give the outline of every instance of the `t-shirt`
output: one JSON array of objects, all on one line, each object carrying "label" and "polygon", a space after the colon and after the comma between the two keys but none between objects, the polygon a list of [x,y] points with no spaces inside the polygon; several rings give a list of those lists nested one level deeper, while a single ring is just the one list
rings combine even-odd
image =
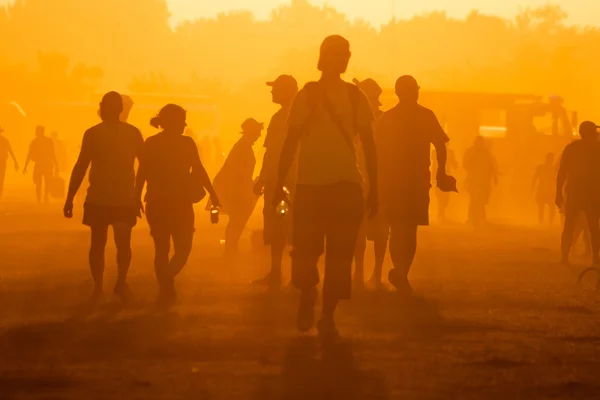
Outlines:
[{"label": "t-shirt", "polygon": [[162,132],[148,138],[144,145],[139,169],[143,168],[147,183],[146,198],[147,203],[191,203],[189,194],[190,174],[192,169],[202,168],[198,150],[194,140],[188,136],[169,134]]},{"label": "t-shirt", "polygon": [[375,139],[378,153],[380,188],[383,192],[393,193],[406,192],[414,190],[429,190],[431,185],[430,167],[431,161],[430,157],[431,145],[442,146],[450,140],[439,123],[434,113],[430,110],[417,104],[405,105],[399,104],[393,108],[385,112],[378,121],[375,134]]},{"label": "t-shirt", "polygon": [[37,137],[31,142],[29,150],[29,155],[32,161],[36,164],[34,167],[44,169],[52,169],[54,164],[55,154],[54,144],[52,139],[45,136]]},{"label": "t-shirt", "polygon": [[600,143],[593,141],[578,140],[566,146],[561,159],[560,169],[566,172],[566,195],[567,201],[578,201],[582,199],[589,199],[595,201],[600,201]]},{"label": "t-shirt", "polygon": [[261,177],[266,184],[276,183],[278,175],[279,160],[281,153],[287,134],[287,124],[289,109],[282,108],[273,115],[267,129],[267,132],[264,143],[266,150],[263,162]]},{"label": "t-shirt", "polygon": [[140,156],[144,142],[142,135],[136,127],[124,122],[102,122],[85,132],[81,148],[81,154],[91,160],[91,167],[89,173],[89,185],[86,202],[100,206],[135,206],[137,202],[135,195],[135,173],[134,166],[136,157]]},{"label": "t-shirt", "polygon": [[8,159],[10,146],[8,139],[4,137],[0,136],[0,162],[4,162]]},{"label": "t-shirt", "polygon": [[[318,96],[309,93],[311,89],[304,87],[297,95],[292,105],[288,119],[290,128],[303,131],[300,140],[298,159],[297,185],[329,185],[341,182],[354,182],[362,185],[363,180],[357,164],[357,154],[355,148],[349,144],[343,133],[332,119]],[[346,82],[340,81],[324,90],[335,113],[349,134],[356,135],[357,130],[364,128],[372,122],[373,116],[369,102],[365,94],[359,90],[358,102],[353,108],[349,87],[355,86]]]}]

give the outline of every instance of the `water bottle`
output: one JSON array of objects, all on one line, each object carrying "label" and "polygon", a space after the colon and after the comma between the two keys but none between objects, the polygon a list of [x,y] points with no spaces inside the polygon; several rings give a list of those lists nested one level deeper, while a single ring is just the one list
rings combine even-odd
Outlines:
[{"label": "water bottle", "polygon": [[280,201],[278,205],[277,206],[276,211],[277,215],[281,217],[285,217],[289,215],[290,210],[289,203],[288,198],[289,200],[289,191],[285,186],[283,189],[286,195],[286,198]]},{"label": "water bottle", "polygon": [[210,215],[211,223],[213,224],[217,224],[219,221],[219,211],[217,207],[213,205],[210,210]]}]

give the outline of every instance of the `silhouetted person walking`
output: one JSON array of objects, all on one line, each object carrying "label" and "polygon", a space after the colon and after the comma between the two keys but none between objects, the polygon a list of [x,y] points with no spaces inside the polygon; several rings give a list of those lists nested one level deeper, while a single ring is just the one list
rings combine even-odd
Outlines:
[{"label": "silhouetted person walking", "polygon": [[[560,209],[564,204],[564,226],[562,236],[562,263],[568,264],[575,229],[579,215],[584,212],[587,220],[592,250],[593,264],[600,264],[600,238],[600,144],[598,140],[598,127],[589,120],[581,124],[579,130],[582,139],[574,142],[566,146],[561,158],[556,187],[556,204]],[[563,188],[565,193],[563,197]]]},{"label": "silhouetted person walking", "polygon": [[[369,282],[376,287],[381,287],[381,271],[383,267],[389,234],[389,226],[380,212],[374,218],[364,218],[363,223],[359,232],[355,252],[354,260],[355,264],[354,279],[354,286],[361,289],[364,285],[364,261],[367,245],[367,240],[374,241],[375,265],[374,273]],[[362,81],[356,79],[352,80],[357,87],[364,92],[368,99],[374,118],[374,123],[382,116],[380,97],[383,91],[374,79],[369,78]],[[365,179],[364,192],[368,194],[369,181],[362,149],[359,139],[356,141],[358,162],[361,173]]]},{"label": "silhouetted person walking", "polygon": [[[255,282],[257,284],[265,284],[272,288],[280,288],[282,281],[282,261],[285,248],[289,241],[289,219],[278,215],[273,204],[276,190],[278,169],[280,156],[287,132],[287,120],[292,102],[298,91],[297,81],[291,75],[281,75],[274,81],[266,84],[272,88],[272,102],[282,106],[273,116],[268,126],[264,144],[266,149],[260,174],[254,188],[255,194],[260,195],[264,192],[264,207],[263,211],[264,223],[264,244],[271,247],[271,270],[267,276]],[[292,170],[284,183],[288,190],[293,191],[295,185],[296,171]]]},{"label": "silhouetted person walking", "polygon": [[553,224],[556,211],[554,201],[556,190],[556,169],[554,157],[554,154],[548,153],[543,164],[537,167],[532,182],[532,187],[536,192],[535,197],[538,208],[538,219],[540,224],[544,224],[545,220],[546,209],[548,209],[548,219],[549,225]]},{"label": "silhouetted person walking", "polygon": [[223,208],[222,212],[230,216],[225,232],[225,254],[237,253],[239,240],[254,209],[258,198],[253,192],[254,181],[253,177],[256,161],[253,146],[260,137],[265,125],[253,119],[249,118],[242,123],[242,137],[235,143],[226,159],[224,164],[214,180],[215,189],[218,194]]},{"label": "silhouetted person walking", "polygon": [[135,191],[135,175],[134,166],[136,158],[140,157],[143,145],[143,139],[139,130],[133,126],[120,120],[120,116],[124,109],[122,96],[115,92],[109,92],[101,100],[99,114],[103,122],[85,131],[79,156],[73,170],[64,209],[65,218],[73,218],[73,200],[90,166],[89,185],[84,206],[83,224],[91,227],[91,244],[89,260],[95,287],[91,301],[97,301],[103,294],[104,255],[109,225],[113,227],[114,238],[117,249],[118,279],[113,292],[125,302],[130,295],[126,280],[131,260],[131,232],[140,213],[141,205]]},{"label": "silhouetted person walking", "polygon": [[321,255],[325,252],[325,273],[323,287],[323,305],[322,316],[317,326],[321,334],[327,335],[335,333],[334,313],[339,300],[350,298],[352,286],[352,264],[358,233],[362,223],[365,206],[362,187],[362,177],[358,167],[354,141],[355,135],[359,133],[364,150],[370,186],[367,207],[372,217],[377,211],[377,165],[371,125],[373,118],[368,99],[356,86],[341,79],[341,74],[346,71],[351,54],[348,41],[338,35],[327,37],[321,45],[318,68],[323,74],[318,82],[308,83],[297,95],[290,110],[288,132],[281,154],[278,178],[278,195],[275,199],[275,204],[286,197],[282,190],[299,146],[296,194],[291,208],[293,221],[292,282],[301,292],[297,323],[299,331],[309,331],[314,324],[314,315],[319,279],[317,264]]},{"label": "silhouetted person walking", "polygon": [[23,173],[26,174],[30,162],[34,162],[33,180],[36,187],[36,196],[38,204],[42,204],[42,192],[43,194],[43,200],[46,205],[49,201],[50,195],[50,187],[55,171],[58,173],[58,165],[53,140],[45,135],[45,128],[39,125],[36,129],[36,138],[31,142],[25,164]]},{"label": "silhouetted person walking", "polygon": [[6,176],[7,162],[10,155],[14,165],[15,170],[18,171],[19,167],[17,160],[12,149],[12,147],[8,139],[4,135],[4,129],[0,126],[0,200],[4,192],[5,176]]},{"label": "silhouetted person walking", "polygon": [[[435,193],[437,201],[437,218],[439,222],[443,223],[447,221],[447,210],[450,203],[450,198],[451,194],[440,190],[436,190]],[[451,174],[455,172],[458,168],[458,163],[455,154],[452,150],[448,148],[447,151],[446,174]],[[434,149],[432,153],[432,171],[436,171],[436,176],[438,167],[437,162],[437,155]]]},{"label": "silhouetted person walking", "polygon": [[497,163],[486,140],[482,137],[478,135],[473,145],[465,154],[463,164],[467,174],[466,179],[466,189],[470,197],[468,213],[468,220],[474,227],[481,227],[487,223],[487,218],[486,209],[490,199],[493,187],[498,184],[498,170]]},{"label": "silhouetted person walking", "polygon": [[[136,193],[140,201],[145,182],[147,186],[145,199],[146,205],[146,214],[155,246],[155,271],[159,286],[159,304],[172,305],[176,299],[174,283],[175,278],[186,264],[192,249],[195,218],[193,204],[201,200],[203,188],[210,194],[212,203],[218,206],[219,202],[206,171],[201,163],[197,147],[192,137],[183,135],[186,125],[186,111],[178,105],[169,104],[162,108],[157,116],[151,120],[151,125],[157,128],[163,128],[162,132],[148,138],[145,142],[136,181]],[[172,239],[174,250],[173,256],[169,259]]]},{"label": "silhouetted person walking", "polygon": [[390,271],[388,278],[391,284],[402,293],[411,294],[412,289],[408,279],[408,274],[416,252],[418,227],[429,225],[429,193],[431,185],[430,168],[430,151],[432,143],[435,148],[438,162],[437,185],[442,191],[455,191],[456,181],[445,173],[447,157],[446,144],[449,140],[432,111],[418,104],[420,87],[412,76],[402,76],[396,81],[395,89],[399,102],[395,107],[384,113],[378,123],[375,135],[379,159],[380,183],[382,206],[390,225],[390,238],[389,247],[394,269]]}]

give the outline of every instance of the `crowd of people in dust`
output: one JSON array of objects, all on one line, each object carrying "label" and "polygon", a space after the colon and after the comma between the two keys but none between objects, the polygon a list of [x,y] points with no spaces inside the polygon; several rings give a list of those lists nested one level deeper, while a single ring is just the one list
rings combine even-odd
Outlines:
[{"label": "crowd of people in dust", "polygon": [[[321,255],[326,254],[321,316],[316,325],[321,334],[335,333],[334,313],[339,301],[350,298],[352,287],[364,287],[364,261],[368,241],[374,242],[375,268],[368,285],[380,289],[384,260],[388,247],[393,266],[387,278],[400,295],[408,296],[413,292],[407,277],[417,250],[417,227],[429,225],[432,157],[440,220],[444,220],[451,193],[457,191],[457,180],[450,174],[459,167],[454,153],[446,149],[449,139],[432,111],[418,104],[420,87],[412,76],[401,76],[395,83],[398,105],[383,113],[379,100],[382,90],[374,80],[346,82],[342,78],[351,57],[349,41],[335,34],[322,41],[318,66],[322,78],[300,89],[294,77],[283,74],[270,84],[273,102],[281,106],[271,119],[264,143],[266,150],[258,179],[253,176],[256,160],[253,149],[265,126],[253,118],[242,122],[241,135],[211,183],[194,140],[186,133],[186,111],[176,104],[165,105],[149,123],[161,132],[144,140],[139,130],[126,122],[132,103],[116,92],[106,93],[100,104],[100,123],[85,132],[78,158],[73,169],[64,207],[64,217],[73,218],[73,202],[89,170],[89,181],[82,222],[91,228],[90,266],[95,288],[90,302],[98,302],[103,296],[104,255],[108,230],[112,225],[118,256],[118,277],[114,292],[124,303],[130,298],[127,277],[132,255],[130,241],[136,221],[145,214],[155,246],[155,271],[159,287],[158,304],[169,308],[176,303],[175,278],[185,265],[192,250],[195,223],[194,205],[208,195],[207,211],[229,215],[225,236],[225,254],[235,254],[243,231],[260,196],[264,196],[264,243],[271,248],[271,266],[269,274],[253,283],[274,289],[282,286],[282,266],[286,248],[290,245],[292,285],[301,292],[296,327],[305,333],[314,326],[320,274],[317,265]],[[554,219],[556,206],[562,210],[564,229],[562,237],[562,262],[568,263],[573,238],[585,231],[594,263],[599,263],[600,184],[596,178],[600,169],[600,144],[595,123],[585,122],[580,127],[581,138],[566,147],[557,167],[553,153],[536,169],[533,180],[541,221]],[[467,172],[465,187],[470,196],[469,219],[475,226],[486,223],[485,209],[498,178],[498,167],[486,140],[479,136],[464,157],[463,166]],[[35,163],[33,174],[39,202],[48,201],[53,173],[64,161],[59,139],[46,137],[43,127],[38,127],[25,164]],[[1,177],[4,177],[8,156],[19,166],[7,139],[0,137]]]}]

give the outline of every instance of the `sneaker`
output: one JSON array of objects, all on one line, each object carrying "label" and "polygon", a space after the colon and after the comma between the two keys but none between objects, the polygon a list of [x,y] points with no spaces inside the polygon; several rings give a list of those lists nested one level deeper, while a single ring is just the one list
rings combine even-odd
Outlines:
[{"label": "sneaker", "polygon": [[322,338],[335,338],[339,336],[335,323],[334,319],[331,317],[321,317],[317,324],[318,335]]},{"label": "sneaker", "polygon": [[388,275],[388,279],[390,283],[399,293],[405,294],[409,296],[413,294],[413,290],[406,276],[403,276],[400,271],[396,269],[391,269]]},{"label": "sneaker", "polygon": [[130,301],[131,297],[131,293],[129,287],[126,283],[117,283],[114,288],[114,294],[120,299],[122,303],[127,303]]},{"label": "sneaker", "polygon": [[97,305],[102,302],[104,298],[104,294],[102,290],[100,289],[95,289],[92,294],[88,300],[86,304],[86,306],[91,307],[93,307]]},{"label": "sneaker", "polygon": [[163,308],[171,308],[175,306],[177,302],[177,294],[174,285],[161,285],[158,297],[156,302],[158,307]]},{"label": "sneaker", "polygon": [[264,277],[256,280],[252,282],[252,285],[258,286],[267,287],[271,289],[279,289],[282,285],[282,278],[277,276],[270,273]]},{"label": "sneaker", "polygon": [[372,275],[368,282],[368,286],[375,289],[376,290],[380,290],[384,289],[384,287],[381,276]]},{"label": "sneaker", "polygon": [[300,332],[304,333],[309,331],[313,327],[315,318],[314,314],[317,297],[317,288],[313,288],[308,290],[301,293],[300,303],[299,305],[297,319],[297,327]]}]

